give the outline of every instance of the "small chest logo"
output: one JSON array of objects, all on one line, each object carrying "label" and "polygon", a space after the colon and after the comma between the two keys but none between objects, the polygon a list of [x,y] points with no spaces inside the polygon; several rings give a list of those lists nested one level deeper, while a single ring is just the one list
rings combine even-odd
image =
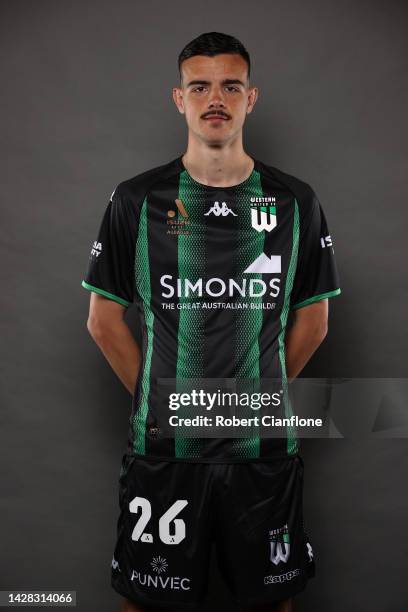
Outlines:
[{"label": "small chest logo", "polygon": [[187,210],[185,205],[181,199],[175,199],[175,203],[179,213],[179,217],[174,209],[169,209],[167,212],[167,217],[166,221],[167,229],[167,234],[173,236],[185,235],[186,236],[190,235],[190,230],[187,228],[190,224],[190,218]]},{"label": "small chest logo", "polygon": [[218,217],[219,216],[226,216],[230,214],[234,215],[232,216],[237,216],[237,214],[232,211],[227,205],[226,202],[222,202],[221,206],[217,200],[212,207],[203,215],[208,216],[212,214]]},{"label": "small chest logo", "polygon": [[251,224],[253,228],[259,232],[263,230],[270,232],[277,226],[276,205],[276,197],[251,197]]}]

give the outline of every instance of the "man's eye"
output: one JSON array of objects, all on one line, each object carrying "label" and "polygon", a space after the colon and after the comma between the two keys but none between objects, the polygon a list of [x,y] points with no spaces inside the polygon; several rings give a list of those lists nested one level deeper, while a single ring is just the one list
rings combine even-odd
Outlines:
[{"label": "man's eye", "polygon": [[233,86],[228,86],[225,88],[229,91],[239,91],[237,87]]},{"label": "man's eye", "polygon": [[196,91],[201,92],[206,88],[203,86],[198,86],[194,88],[193,91]]}]

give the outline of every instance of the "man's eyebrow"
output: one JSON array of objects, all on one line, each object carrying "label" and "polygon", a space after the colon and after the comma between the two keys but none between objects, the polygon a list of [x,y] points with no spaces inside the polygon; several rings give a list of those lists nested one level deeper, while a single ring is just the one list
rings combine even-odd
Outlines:
[{"label": "man's eyebrow", "polygon": [[[245,87],[245,83],[243,82],[239,79],[224,79],[221,83],[222,85],[226,85],[239,84]],[[194,85],[210,85],[211,83],[210,81],[202,80],[192,80],[187,83],[186,86],[187,87]]]}]

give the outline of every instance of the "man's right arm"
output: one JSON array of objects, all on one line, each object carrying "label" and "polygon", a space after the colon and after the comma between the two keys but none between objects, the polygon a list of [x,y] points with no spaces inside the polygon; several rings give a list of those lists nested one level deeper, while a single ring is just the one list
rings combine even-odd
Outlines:
[{"label": "man's right arm", "polygon": [[90,334],[116,374],[132,396],[134,393],[141,362],[141,351],[124,318],[126,308],[117,302],[95,292],[91,292],[89,312],[87,323],[87,328]]}]

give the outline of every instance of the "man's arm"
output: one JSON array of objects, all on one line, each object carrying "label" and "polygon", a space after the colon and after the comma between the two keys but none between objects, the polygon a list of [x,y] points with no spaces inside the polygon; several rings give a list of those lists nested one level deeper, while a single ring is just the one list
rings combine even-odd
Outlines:
[{"label": "man's arm", "polygon": [[291,328],[287,334],[285,346],[286,350],[286,367],[288,379],[295,378],[305,366],[315,351],[324,339],[327,333],[328,323],[328,299],[322,299],[322,300],[298,309],[294,313],[295,318]]},{"label": "man's arm", "polygon": [[[116,374],[127,389],[133,395],[141,363],[141,351],[124,319],[125,308],[116,302],[92,291],[87,326],[89,332]],[[328,308],[328,300],[325,299],[295,311],[295,319],[286,337],[286,369],[288,379],[295,378],[305,366],[327,334]]]},{"label": "man's arm", "polygon": [[90,305],[87,323],[87,329],[118,377],[133,396],[141,362],[141,351],[124,319],[126,308],[118,303],[97,293],[91,292]]}]

